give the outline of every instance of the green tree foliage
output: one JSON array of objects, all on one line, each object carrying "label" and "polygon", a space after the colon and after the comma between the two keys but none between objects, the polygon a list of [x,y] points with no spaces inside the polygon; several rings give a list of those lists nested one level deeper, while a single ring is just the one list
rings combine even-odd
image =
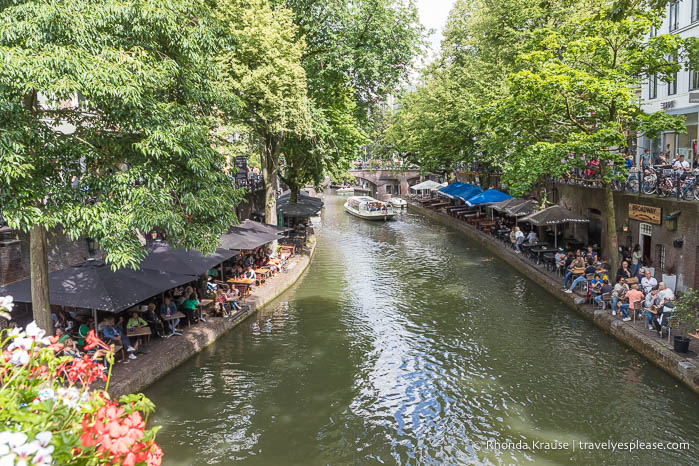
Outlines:
[{"label": "green tree foliage", "polygon": [[661,26],[665,2],[645,1],[562,0],[547,2],[463,0],[456,3],[446,29],[441,58],[425,75],[423,85],[403,99],[403,105],[387,135],[404,151],[416,154],[416,159],[430,169],[456,161],[468,161],[479,158],[504,170],[504,180],[514,194],[528,193],[537,182],[548,176],[560,176],[592,159],[599,160],[606,199],[604,207],[609,225],[606,246],[612,263],[616,262],[617,248],[614,207],[610,182],[616,177],[624,174],[621,153],[627,149],[629,138],[637,131],[652,136],[664,130],[684,131],[683,120],[660,112],[649,114],[643,111],[636,93],[639,86],[650,76],[670,81],[683,63],[692,62],[697,42],[666,34],[650,37],[651,28]]},{"label": "green tree foliage", "polygon": [[366,130],[367,114],[389,94],[395,92],[401,81],[405,79],[422,44],[423,29],[418,20],[417,11],[412,1],[398,0],[332,0],[320,3],[310,0],[288,0],[282,3],[294,12],[294,21],[298,28],[299,38],[303,37],[308,47],[301,60],[308,79],[308,95],[312,101],[314,134],[301,138],[290,138],[283,148],[287,163],[285,180],[294,190],[308,182],[317,183],[323,173],[330,174],[347,168],[350,160],[356,158],[362,145],[367,142]]},{"label": "green tree foliage", "polygon": [[265,214],[267,223],[276,223],[277,176],[282,143],[288,138],[309,138],[311,134],[311,121],[305,71],[300,62],[305,50],[305,42],[293,24],[291,11],[282,7],[273,8],[266,0],[227,0],[217,3],[217,15],[224,26],[224,48],[217,60],[224,72],[223,79],[223,92],[231,92],[242,101],[242,113],[229,115],[231,119],[244,121],[250,130],[248,135],[259,152],[265,186]]},{"label": "green tree foliage", "polygon": [[136,266],[145,254],[137,235],[155,228],[166,230],[171,242],[208,251],[216,246],[219,234],[235,221],[233,206],[240,197],[223,173],[224,158],[211,148],[216,108],[233,108],[235,101],[225,101],[215,85],[218,71],[209,60],[218,47],[208,7],[195,0],[176,0],[167,4],[155,1],[70,0],[58,3],[35,0],[0,2],[0,141],[0,192],[2,213],[10,226],[31,231],[33,298],[36,320],[44,328],[49,328],[46,252],[46,229],[60,225],[73,239],[84,235],[98,240],[113,267]]}]

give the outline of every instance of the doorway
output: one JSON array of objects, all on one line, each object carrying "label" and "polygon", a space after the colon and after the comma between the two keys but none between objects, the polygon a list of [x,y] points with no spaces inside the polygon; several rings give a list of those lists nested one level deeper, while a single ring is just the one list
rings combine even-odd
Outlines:
[{"label": "doorway", "polygon": [[639,243],[641,248],[642,258],[642,264],[645,266],[652,266],[652,225],[645,223],[640,223],[639,230]]}]

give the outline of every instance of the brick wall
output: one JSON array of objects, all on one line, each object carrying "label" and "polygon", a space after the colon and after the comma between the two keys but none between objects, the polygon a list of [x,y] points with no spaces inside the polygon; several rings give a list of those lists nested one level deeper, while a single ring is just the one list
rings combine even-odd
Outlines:
[{"label": "brick wall", "polygon": [[[629,218],[628,213],[630,203],[662,208],[662,218],[661,225],[650,224],[650,265],[656,268],[656,277],[661,278],[663,273],[674,265],[677,277],[677,290],[681,291],[687,288],[699,288],[699,201],[679,201],[675,199],[615,192],[614,198],[616,217],[616,228],[619,245],[632,248],[640,242],[641,221]],[[587,243],[589,239],[589,231],[599,226],[603,255],[608,255],[608,246],[605,239],[607,230],[606,217],[604,209],[604,194],[602,189],[563,184],[556,184],[549,187],[554,194],[554,201],[573,211],[584,215],[591,219],[591,225],[580,224],[574,231],[575,237]],[[670,229],[670,224],[665,217],[678,211],[676,232]],[[662,268],[659,262],[660,245],[664,251],[664,263]],[[674,240],[682,240],[682,247],[675,247]],[[629,231],[623,231],[625,224]]]}]

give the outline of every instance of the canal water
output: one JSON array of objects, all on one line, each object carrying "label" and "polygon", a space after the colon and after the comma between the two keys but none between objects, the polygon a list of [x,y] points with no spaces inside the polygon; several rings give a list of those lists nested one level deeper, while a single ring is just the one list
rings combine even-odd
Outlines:
[{"label": "canal water", "polygon": [[[393,223],[369,223],[342,212],[342,198],[327,196],[322,225],[316,228],[318,243],[314,260],[301,280],[279,299],[145,391],[157,405],[154,422],[163,426],[157,438],[165,453],[165,465],[246,464],[262,465],[527,463],[558,464],[572,461],[589,464],[696,464],[699,438],[699,405],[697,396],[643,358],[590,324],[522,275],[455,232],[417,214],[404,213]],[[611,442],[628,442],[627,448],[653,442],[689,442],[689,449],[613,451]]]}]

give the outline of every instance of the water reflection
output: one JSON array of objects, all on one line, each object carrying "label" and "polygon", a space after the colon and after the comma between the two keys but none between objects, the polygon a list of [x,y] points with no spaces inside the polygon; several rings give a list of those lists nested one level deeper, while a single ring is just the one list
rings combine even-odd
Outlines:
[{"label": "water reflection", "polygon": [[[274,306],[264,310],[147,391],[158,406],[156,421],[164,426],[158,438],[166,452],[166,464],[230,464],[234,460],[254,464],[434,464],[535,462],[541,464],[573,461],[656,464],[692,461],[695,456],[699,417],[696,397],[654,366],[590,325],[528,280],[459,235],[409,212],[395,222],[375,224],[345,215],[339,208],[341,200],[329,198],[314,260],[305,277]],[[530,451],[487,451],[487,441],[608,441],[691,441],[693,450],[688,452]]]}]

